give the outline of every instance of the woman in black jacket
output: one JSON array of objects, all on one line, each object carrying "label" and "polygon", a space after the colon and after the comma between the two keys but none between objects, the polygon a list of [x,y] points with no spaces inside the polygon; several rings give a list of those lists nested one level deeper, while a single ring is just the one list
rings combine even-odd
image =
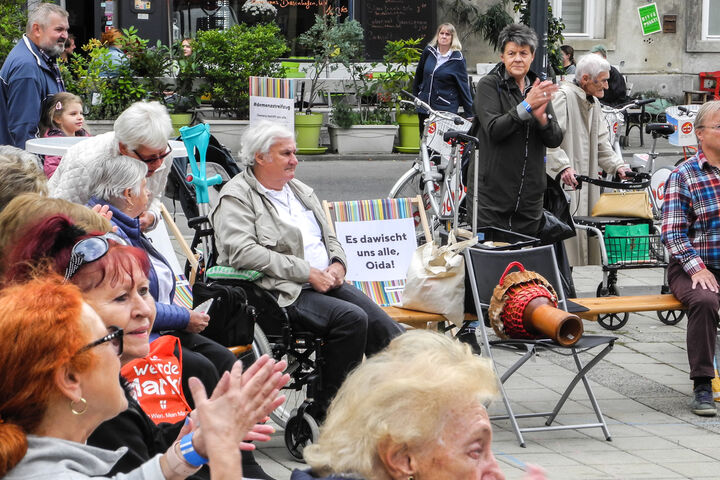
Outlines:
[{"label": "woman in black jacket", "polygon": [[[558,87],[549,81],[541,81],[530,69],[537,43],[535,32],[525,25],[511,24],[500,33],[501,61],[492,71],[478,82],[475,101],[475,111],[479,125],[474,134],[479,138],[479,164],[477,192],[477,217],[479,226],[492,226],[533,236],[538,233],[543,212],[543,198],[546,187],[545,162],[546,147],[558,147],[564,135],[552,111],[551,98]],[[474,166],[471,162],[468,174],[467,205],[472,206],[474,190]]]},{"label": "woman in black jacket", "polygon": [[[452,24],[444,23],[439,26],[435,36],[428,45],[423,52],[416,71],[413,87],[413,94],[430,105],[433,109],[457,113],[461,104],[463,108],[463,116],[472,117],[473,105],[470,90],[466,62],[461,52],[462,47],[457,35],[455,28]],[[424,121],[429,113],[422,109],[418,109],[420,124],[421,136],[423,129]]]}]

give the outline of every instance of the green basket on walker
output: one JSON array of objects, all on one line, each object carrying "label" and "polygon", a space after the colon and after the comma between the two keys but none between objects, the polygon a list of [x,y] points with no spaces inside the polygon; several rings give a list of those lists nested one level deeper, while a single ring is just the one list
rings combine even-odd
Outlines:
[{"label": "green basket on walker", "polygon": [[608,264],[648,263],[655,258],[651,258],[651,250],[655,250],[655,243],[659,243],[659,236],[649,234],[649,228],[648,224],[639,224],[637,225],[609,225],[605,227],[604,240],[608,258]]}]

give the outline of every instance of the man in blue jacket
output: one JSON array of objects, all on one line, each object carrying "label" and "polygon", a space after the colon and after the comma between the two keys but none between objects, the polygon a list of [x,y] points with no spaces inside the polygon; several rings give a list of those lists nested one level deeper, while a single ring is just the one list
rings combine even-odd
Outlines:
[{"label": "man in blue jacket", "polygon": [[26,32],[13,49],[0,69],[0,144],[9,144],[23,149],[27,140],[35,137],[41,113],[41,106],[44,99],[54,94],[65,90],[56,59],[63,52],[69,29],[68,12],[57,5],[49,3],[41,3],[29,13]]}]

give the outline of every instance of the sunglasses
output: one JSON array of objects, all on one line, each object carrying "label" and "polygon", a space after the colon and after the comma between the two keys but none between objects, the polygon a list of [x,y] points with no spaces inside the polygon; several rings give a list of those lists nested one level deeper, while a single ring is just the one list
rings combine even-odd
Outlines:
[{"label": "sunglasses", "polygon": [[167,149],[164,154],[147,157],[142,156],[137,150],[133,150],[138,159],[145,163],[151,163],[165,158],[173,151],[168,142]]},{"label": "sunglasses", "polygon": [[88,344],[80,349],[78,353],[88,350],[107,342],[110,342],[118,357],[123,353],[123,329],[112,325],[107,327],[110,332],[109,334]]},{"label": "sunglasses", "polygon": [[70,261],[66,269],[64,277],[68,281],[78,270],[81,266],[95,261],[101,258],[108,252],[109,248],[108,240],[111,240],[121,245],[128,245],[123,239],[113,232],[109,232],[101,236],[97,236],[84,239],[76,243],[72,248]]}]

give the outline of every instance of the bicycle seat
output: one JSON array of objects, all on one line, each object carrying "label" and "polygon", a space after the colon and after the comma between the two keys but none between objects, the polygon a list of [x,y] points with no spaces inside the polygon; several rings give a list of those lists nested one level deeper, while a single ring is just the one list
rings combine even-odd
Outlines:
[{"label": "bicycle seat", "polygon": [[443,141],[447,142],[453,139],[456,139],[462,142],[472,142],[476,144],[478,143],[478,138],[468,135],[464,132],[452,130],[449,130],[443,134]]},{"label": "bicycle seat", "polygon": [[667,123],[651,123],[647,124],[645,129],[647,134],[648,133],[663,135],[670,135],[674,133],[675,129],[674,125]]}]

